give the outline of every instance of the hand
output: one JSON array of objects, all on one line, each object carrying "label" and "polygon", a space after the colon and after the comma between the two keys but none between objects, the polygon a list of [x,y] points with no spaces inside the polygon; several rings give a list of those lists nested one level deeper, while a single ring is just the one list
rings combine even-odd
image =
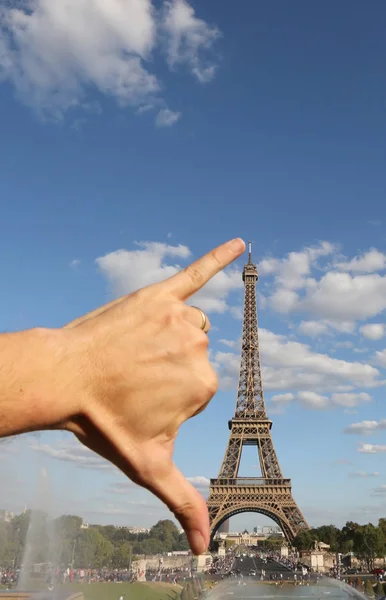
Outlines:
[{"label": "hand", "polygon": [[208,337],[201,329],[201,316],[199,310],[186,305],[185,301],[221,270],[243,253],[245,246],[241,240],[234,240],[217,248],[168,280],[145,288],[111,303],[73,322],[66,326],[66,342],[74,358],[77,374],[77,398],[76,413],[62,426],[75,434],[81,442],[119,467],[130,479],[154,493],[171,509],[185,530],[192,550],[197,553],[203,552],[209,544],[209,522],[206,504],[202,496],[184,477],[172,461],[174,442],[181,424],[204,409],[217,390],[217,377],[207,357]]}]

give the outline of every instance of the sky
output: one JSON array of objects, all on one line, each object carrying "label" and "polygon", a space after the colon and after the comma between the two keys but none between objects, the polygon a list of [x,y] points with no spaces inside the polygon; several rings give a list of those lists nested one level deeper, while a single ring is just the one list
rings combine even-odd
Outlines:
[{"label": "sky", "polygon": [[[360,0],[325,2],[266,0],[238,4],[225,0],[153,0],[0,0],[0,150],[1,262],[0,330],[9,331],[39,326],[56,328],[121,294],[169,276],[218,244],[237,236],[253,241],[253,257],[259,269],[258,306],[263,377],[268,416],[274,421],[272,436],[284,476],[292,479],[294,497],[311,525],[375,521],[386,514],[386,425],[385,402],[386,366],[386,116],[386,6],[383,0],[372,0],[371,10]],[[75,442],[69,434],[57,432],[23,436],[0,444],[0,508],[17,511],[46,502],[52,514],[74,513],[89,522],[149,526],[170,515],[158,500],[126,480],[116,469]],[[182,426],[175,453],[176,463],[205,496],[209,479],[218,475],[229,434],[227,423],[235,409],[243,303],[242,258],[214,279],[194,300],[211,317],[210,357],[219,374],[220,389],[205,412]],[[260,514],[244,514],[232,519],[231,529],[239,530],[268,522]],[[255,448],[245,448],[240,475],[259,476]],[[39,474],[43,467],[49,482],[42,498]]]}]

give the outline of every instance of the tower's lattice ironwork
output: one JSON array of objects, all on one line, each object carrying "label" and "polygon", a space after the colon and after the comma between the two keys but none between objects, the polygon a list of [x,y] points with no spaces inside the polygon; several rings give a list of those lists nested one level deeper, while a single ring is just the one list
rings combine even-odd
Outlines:
[{"label": "tower's lattice ironwork", "polygon": [[[292,495],[291,480],[283,478],[271,436],[272,421],[267,418],[263,392],[260,358],[256,300],[256,285],[258,278],[257,266],[252,263],[251,244],[249,244],[249,257],[243,271],[243,278],[245,290],[244,303],[244,317],[242,335],[241,360],[236,407],[234,417],[229,421],[230,437],[218,477],[210,480],[210,494],[207,502],[210,516],[212,539],[219,528],[233,515],[243,512],[258,512],[271,518],[280,526],[286,537],[290,542],[300,530],[309,528]],[[256,445],[261,469],[261,477],[242,478],[238,477],[242,450],[245,445]]]}]

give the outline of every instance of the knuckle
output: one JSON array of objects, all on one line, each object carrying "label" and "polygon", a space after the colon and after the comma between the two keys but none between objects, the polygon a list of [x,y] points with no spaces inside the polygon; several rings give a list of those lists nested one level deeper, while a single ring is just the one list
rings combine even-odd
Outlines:
[{"label": "knuckle", "polygon": [[208,363],[207,370],[204,377],[202,381],[203,387],[203,395],[206,401],[210,400],[214,396],[218,389],[218,378],[216,373],[212,366]]},{"label": "knuckle", "polygon": [[175,303],[171,303],[167,305],[167,306],[163,316],[165,320],[167,326],[173,328],[180,327],[183,321],[183,315],[180,304]]},{"label": "knuckle", "polygon": [[217,266],[222,267],[223,265],[222,261],[220,259],[216,250],[213,250],[210,255],[212,259],[216,264]]},{"label": "knuckle", "polygon": [[185,503],[179,506],[172,509],[172,511],[178,520],[185,520],[190,517],[194,511],[194,507],[192,503],[190,502],[185,502]]},{"label": "knuckle", "polygon": [[204,280],[204,275],[202,269],[199,265],[195,264],[192,264],[187,267],[186,266],[185,272],[186,274],[189,278],[194,286],[197,287],[201,285],[201,284]]}]

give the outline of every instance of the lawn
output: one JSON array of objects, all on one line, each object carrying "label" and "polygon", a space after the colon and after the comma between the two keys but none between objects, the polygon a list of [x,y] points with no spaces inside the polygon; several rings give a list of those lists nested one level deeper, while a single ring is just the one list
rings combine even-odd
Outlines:
[{"label": "lawn", "polygon": [[80,591],[84,594],[85,600],[119,600],[120,596],[123,596],[124,600],[179,600],[181,591],[181,586],[164,583],[150,583],[135,583],[131,584],[123,583],[105,583],[83,584],[66,584],[57,587],[60,589],[68,589],[69,594]]}]

